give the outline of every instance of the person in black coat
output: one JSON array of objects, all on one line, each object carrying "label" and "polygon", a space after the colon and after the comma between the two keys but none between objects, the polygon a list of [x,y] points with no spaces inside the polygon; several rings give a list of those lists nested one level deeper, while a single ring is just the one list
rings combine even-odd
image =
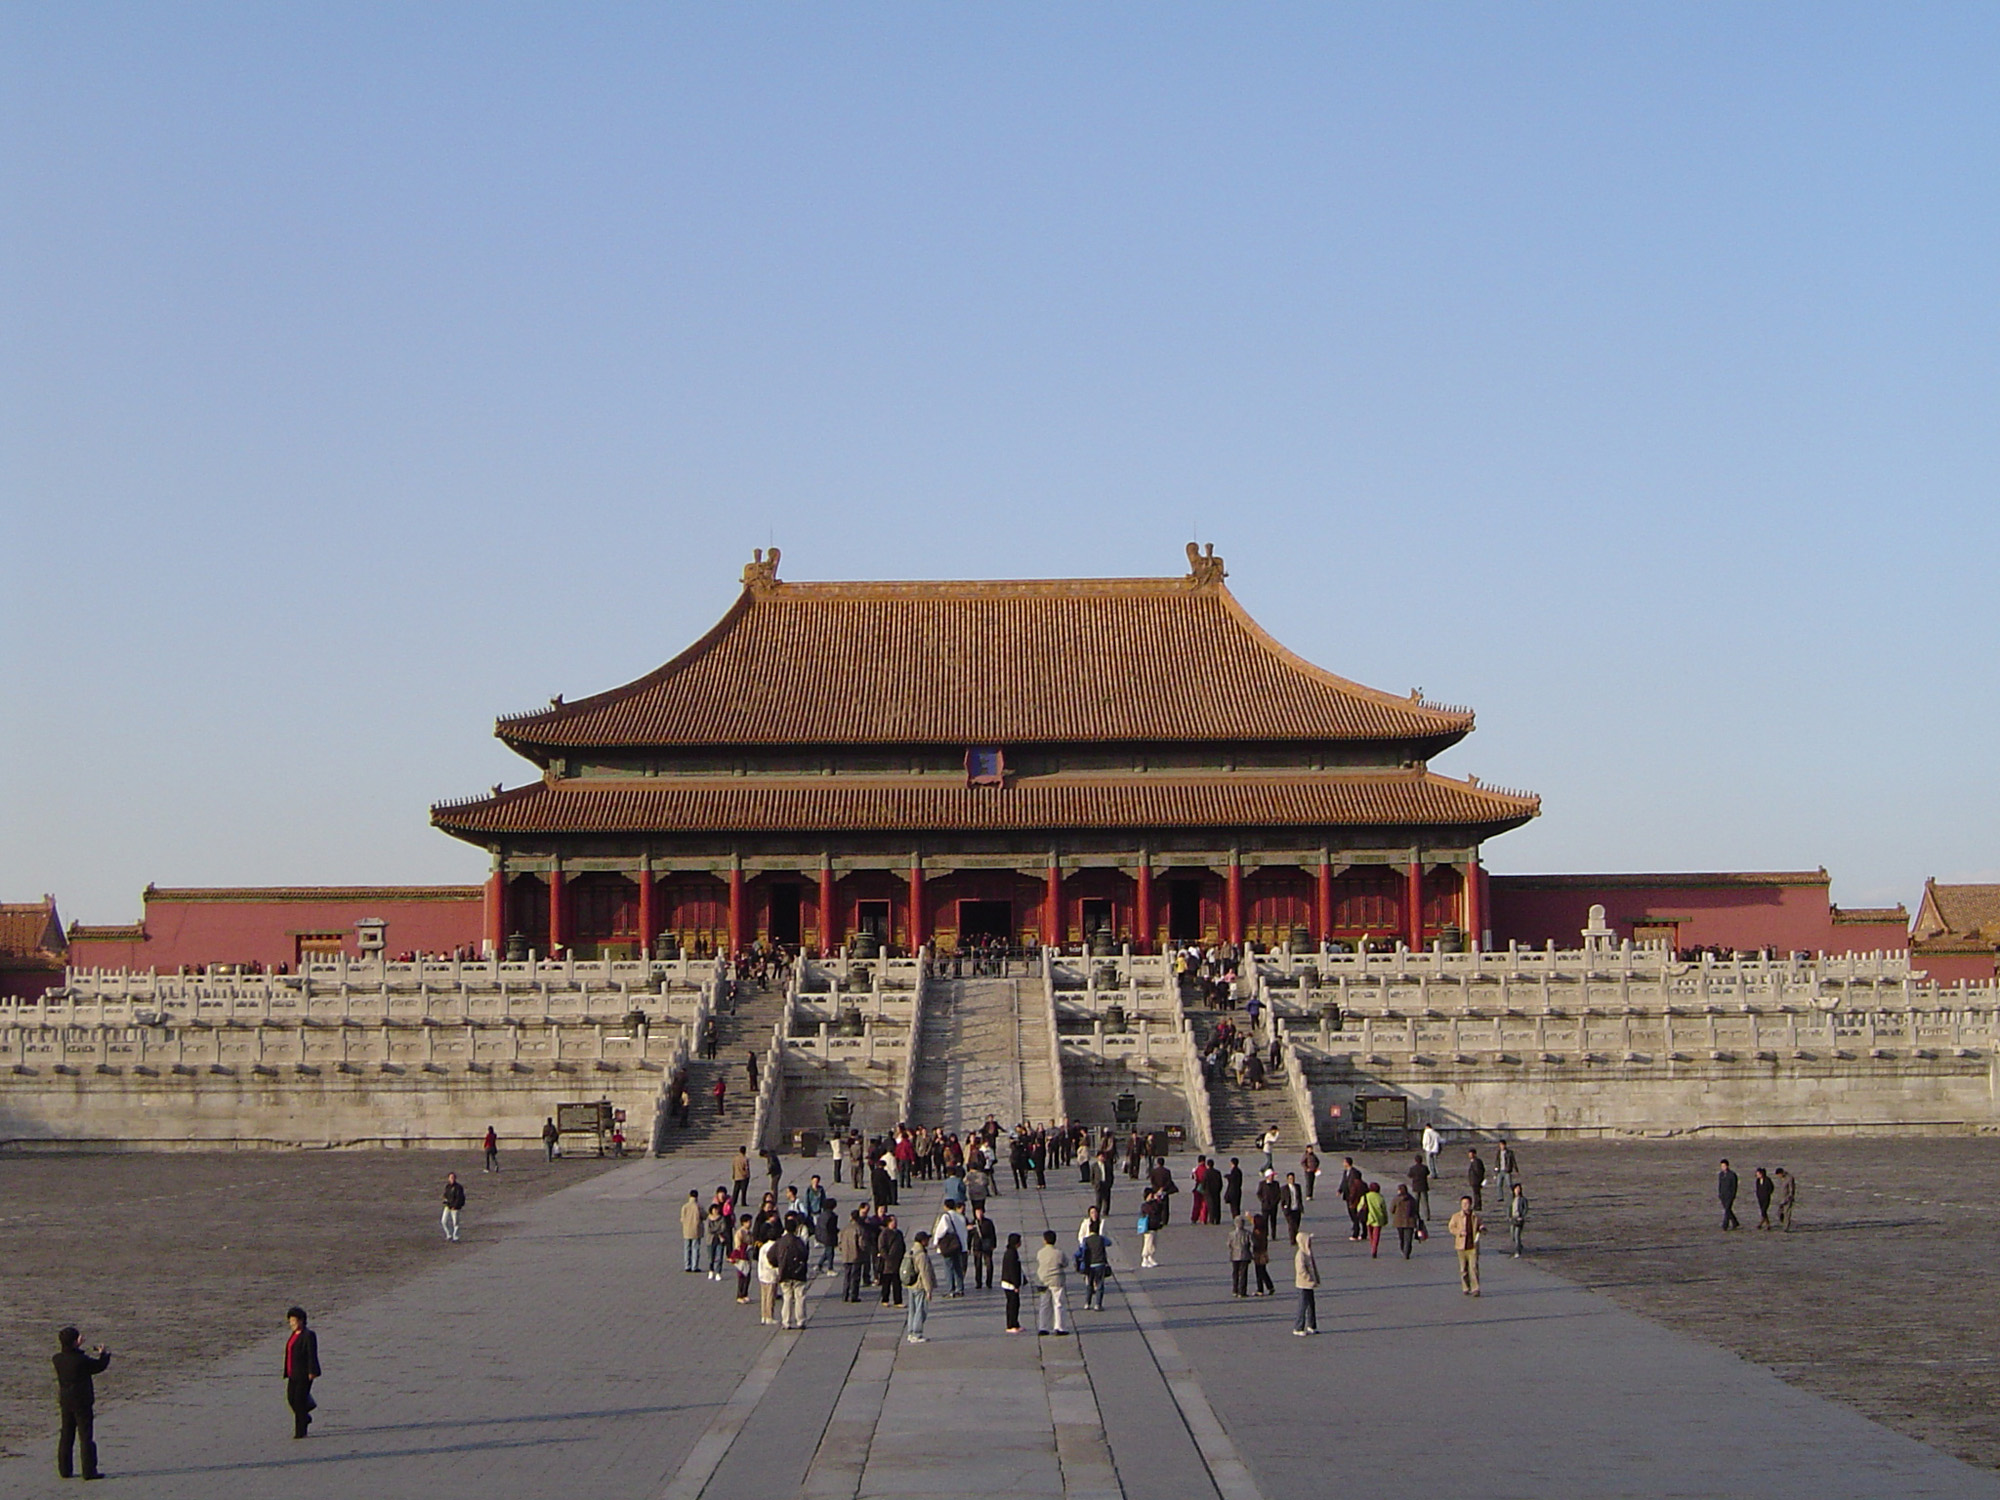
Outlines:
[{"label": "person in black coat", "polygon": [[1723,1211],[1722,1227],[1725,1231],[1741,1227],[1733,1206],[1739,1190],[1739,1179],[1727,1159],[1721,1159],[1717,1182],[1717,1195]]},{"label": "person in black coat", "polygon": [[283,1365],[287,1391],[287,1402],[294,1415],[294,1439],[304,1439],[317,1404],[311,1392],[312,1382],[321,1375],[316,1334],[307,1325],[307,1313],[301,1308],[293,1305],[286,1314],[291,1331],[286,1342]]},{"label": "person in black coat", "polygon": [[1244,1178],[1239,1159],[1232,1157],[1230,1169],[1222,1175],[1223,1187],[1223,1201],[1231,1223],[1242,1213],[1242,1195]]},{"label": "person in black coat", "polygon": [[111,1353],[100,1344],[93,1355],[81,1350],[79,1329],[69,1325],[59,1330],[59,1350],[53,1357],[61,1426],[57,1454],[58,1476],[72,1478],[74,1449],[81,1446],[82,1478],[92,1481],[101,1477],[94,1437],[94,1376],[109,1367]]},{"label": "person in black coat", "polygon": [[907,1249],[905,1237],[897,1224],[896,1215],[886,1216],[877,1241],[876,1270],[881,1296],[881,1305],[903,1306],[904,1300],[901,1266]]},{"label": "person in black coat", "polygon": [[1005,1299],[1005,1332],[1010,1333],[1021,1333],[1020,1312],[1021,1289],[1025,1279],[1020,1256],[1021,1234],[1009,1233],[1001,1260],[1000,1279]]}]

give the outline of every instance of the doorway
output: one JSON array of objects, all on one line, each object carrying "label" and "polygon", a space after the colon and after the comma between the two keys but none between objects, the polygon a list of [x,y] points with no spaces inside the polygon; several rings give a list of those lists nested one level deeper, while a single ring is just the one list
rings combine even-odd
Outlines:
[{"label": "doorway", "polygon": [[857,901],[855,933],[870,932],[885,950],[891,940],[891,904],[888,900]]},{"label": "doorway", "polygon": [[989,901],[961,900],[958,904],[960,946],[992,939],[997,939],[1011,944],[1013,937],[1012,903],[1007,901]]},{"label": "doorway", "polygon": [[1169,937],[1174,942],[1197,942],[1203,938],[1201,903],[1201,882],[1196,879],[1175,879],[1168,882],[1169,900]]},{"label": "doorway", "polygon": [[1086,942],[1101,932],[1112,932],[1114,928],[1114,904],[1110,899],[1086,898],[1080,902],[1080,914],[1083,936]]},{"label": "doorway", "polygon": [[797,947],[802,941],[802,923],[801,916],[803,887],[796,883],[772,884],[769,894],[769,934],[772,941],[789,947]]}]

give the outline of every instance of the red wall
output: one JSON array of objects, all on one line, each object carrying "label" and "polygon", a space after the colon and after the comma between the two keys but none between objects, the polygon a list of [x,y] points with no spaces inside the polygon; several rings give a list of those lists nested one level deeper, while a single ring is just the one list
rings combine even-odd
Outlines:
[{"label": "red wall", "polygon": [[1773,948],[1782,953],[1867,951],[1877,946],[1904,947],[1904,940],[1884,945],[1860,942],[1843,930],[1836,936],[1825,874],[1779,874],[1586,876],[1491,875],[1489,924],[1497,947],[1512,941],[1539,948],[1552,939],[1559,948],[1577,947],[1592,904],[1603,905],[1609,924],[1620,938],[1630,937],[1636,921],[1678,919],[1678,947]]},{"label": "red wall", "polygon": [[297,937],[301,932],[343,933],[346,952],[357,953],[355,924],[364,917],[385,919],[385,948],[392,958],[406,951],[449,953],[464,945],[477,952],[482,942],[482,890],[478,887],[385,887],[277,890],[147,892],[142,940],[99,940],[80,933],[71,941],[70,964],[76,967],[123,967],[166,971],[209,964],[261,963],[268,967],[297,964]]}]

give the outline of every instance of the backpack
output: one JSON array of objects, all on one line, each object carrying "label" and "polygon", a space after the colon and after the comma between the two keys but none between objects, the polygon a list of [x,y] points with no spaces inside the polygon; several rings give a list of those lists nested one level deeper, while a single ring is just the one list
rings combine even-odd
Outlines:
[{"label": "backpack", "polygon": [[787,1234],[784,1238],[785,1246],[779,1266],[781,1280],[805,1280],[808,1272],[808,1256],[804,1245],[795,1234]]},{"label": "backpack", "polygon": [[920,1272],[915,1251],[906,1254],[900,1270],[900,1280],[905,1287],[915,1287],[920,1282]]}]

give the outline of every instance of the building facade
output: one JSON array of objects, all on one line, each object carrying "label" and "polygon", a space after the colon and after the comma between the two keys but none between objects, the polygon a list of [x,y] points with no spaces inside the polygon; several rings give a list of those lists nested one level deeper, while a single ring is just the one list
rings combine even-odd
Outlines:
[{"label": "building facade", "polygon": [[483,916],[485,942],[594,956],[654,950],[735,951],[761,939],[829,951],[863,934],[890,949],[997,939],[1017,944],[1108,940],[1148,951],[1175,940],[1449,942],[1490,929],[1481,844],[1537,815],[1538,797],[1437,774],[1428,763],[1472,731],[1471,712],[1365,688],[1297,658],[1261,630],[1226,589],[1222,560],[1191,547],[1182,578],[987,582],[793,583],[779,580],[776,549],[747,566],[739,599],[710,632],[656,671],[614,690],[499,721],[495,733],[540,772],[526,785],[432,808],[433,824],[490,852]]}]

